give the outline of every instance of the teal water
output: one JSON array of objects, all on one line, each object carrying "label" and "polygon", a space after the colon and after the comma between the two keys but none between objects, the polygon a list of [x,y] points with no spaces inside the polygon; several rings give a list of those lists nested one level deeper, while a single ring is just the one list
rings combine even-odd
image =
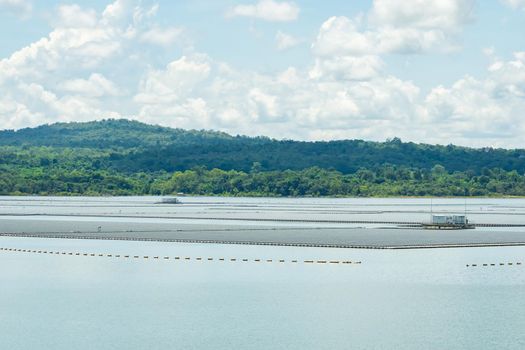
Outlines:
[{"label": "teal water", "polygon": [[[0,247],[6,248],[149,256],[145,259],[38,254],[0,250],[0,349],[419,349],[525,349],[525,247],[403,250],[368,250],[131,242],[0,237]],[[315,264],[291,263],[290,259],[341,260],[361,261],[361,264]],[[250,259],[246,262],[216,261],[218,257]],[[162,256],[189,256],[192,260],[163,260]],[[285,259],[285,263],[253,262],[255,258],[276,260]],[[196,261],[195,257],[214,257],[213,261]]]}]

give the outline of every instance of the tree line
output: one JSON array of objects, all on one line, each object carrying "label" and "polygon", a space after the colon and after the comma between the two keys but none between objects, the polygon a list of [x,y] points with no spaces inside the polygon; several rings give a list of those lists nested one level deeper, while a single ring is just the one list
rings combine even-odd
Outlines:
[{"label": "tree line", "polygon": [[171,195],[176,194],[243,196],[367,196],[385,197],[392,196],[525,196],[525,176],[513,171],[508,172],[500,169],[489,169],[484,174],[476,175],[472,172],[447,172],[443,166],[437,165],[430,170],[391,166],[386,165],[375,170],[361,169],[352,174],[344,174],[338,171],[314,167],[301,170],[269,171],[260,171],[260,165],[255,163],[249,172],[233,170],[209,169],[198,167],[186,171],[126,174],[113,171],[84,168],[73,169],[39,166],[29,168],[0,165],[0,195]]}]

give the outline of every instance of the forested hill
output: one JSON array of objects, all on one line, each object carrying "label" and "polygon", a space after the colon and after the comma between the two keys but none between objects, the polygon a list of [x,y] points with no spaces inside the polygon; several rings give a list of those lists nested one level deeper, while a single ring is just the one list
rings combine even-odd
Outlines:
[{"label": "forested hill", "polygon": [[179,145],[187,145],[205,139],[232,139],[232,137],[224,133],[211,131],[201,131],[176,129],[154,125],[123,119],[116,120],[110,119],[108,120],[85,122],[58,123],[31,128],[26,128],[18,130],[6,130],[0,131],[0,145],[20,146],[24,145],[79,148],[115,149],[146,148],[178,144]]},{"label": "forested hill", "polygon": [[[263,137],[232,136],[221,132],[174,129],[126,120],[106,120],[86,123],[59,123],[14,131],[10,130],[0,131],[0,146],[13,146],[9,150],[39,147],[50,147],[48,161],[60,162],[57,154],[69,148],[82,148],[85,155],[88,149],[93,149],[96,166],[128,173],[187,170],[197,167],[212,169],[250,171],[255,163],[260,171],[281,170],[300,170],[316,166],[321,168],[337,170],[345,174],[353,173],[360,169],[377,169],[387,165],[429,170],[439,164],[449,172],[466,171],[480,174],[488,169],[499,168],[508,171],[516,170],[520,174],[525,173],[525,150],[486,149],[476,149],[454,146],[441,146],[400,142],[399,138],[385,142],[371,142],[359,140],[320,142],[281,141]],[[9,156],[4,149],[0,155],[0,163],[7,163]]]}]

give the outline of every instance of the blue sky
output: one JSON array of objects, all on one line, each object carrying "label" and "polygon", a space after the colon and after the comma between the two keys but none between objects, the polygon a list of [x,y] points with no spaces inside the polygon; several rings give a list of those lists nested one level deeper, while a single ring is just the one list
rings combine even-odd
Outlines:
[{"label": "blue sky", "polygon": [[222,130],[231,133],[311,140],[355,138],[375,140],[398,137],[408,141],[475,146],[525,147],[522,141],[525,125],[525,0],[468,0],[280,1],[276,0],[174,1],[127,0],[62,2],[58,1],[0,0],[0,117],[3,127],[15,129],[47,123],[124,117],[174,127]]}]

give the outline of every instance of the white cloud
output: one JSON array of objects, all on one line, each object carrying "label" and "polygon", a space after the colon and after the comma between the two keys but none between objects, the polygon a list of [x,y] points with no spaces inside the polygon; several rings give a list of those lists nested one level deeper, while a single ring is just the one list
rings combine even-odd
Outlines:
[{"label": "white cloud", "polygon": [[30,1],[26,0],[0,0],[0,9],[3,9],[9,12],[22,17],[26,17],[31,13],[32,9],[32,4]]},{"label": "white cloud", "polygon": [[116,85],[101,74],[94,73],[87,79],[73,79],[64,81],[59,85],[58,89],[79,95],[90,97],[99,97],[107,95],[116,96],[120,94]]},{"label": "white cloud", "polygon": [[[158,123],[161,116],[163,123],[174,126],[190,128],[201,128],[205,126],[217,128],[225,128],[231,132],[251,134],[266,134],[279,137],[293,137],[308,138],[315,137],[316,130],[331,130],[335,132],[354,130],[347,135],[357,136],[356,131],[364,125],[373,125],[380,121],[390,120],[393,125],[404,125],[398,121],[410,118],[412,108],[410,104],[415,101],[420,90],[411,83],[407,83],[393,77],[349,84],[343,81],[320,78],[312,79],[293,68],[289,68],[276,76],[270,76],[253,73],[241,73],[203,56],[184,57],[169,64],[165,70],[149,72],[144,78],[139,92],[134,100],[142,106],[139,113],[140,119]],[[207,102],[199,104],[195,114],[189,114],[191,102],[195,100]],[[399,128],[391,128],[393,133]],[[183,114],[174,115],[175,111]]]},{"label": "white cloud", "polygon": [[155,70],[148,73],[145,79],[143,79],[140,85],[140,93],[135,96],[135,101],[139,103],[148,104],[169,104],[179,102],[191,95],[197,85],[209,76],[211,68],[208,57],[200,55],[190,59],[184,56],[179,59],[168,64],[165,70]]},{"label": "white cloud", "polygon": [[286,50],[296,46],[301,43],[301,40],[289,34],[279,31],[278,31],[276,35],[276,42],[278,50]]},{"label": "white cloud", "polygon": [[[33,83],[21,83],[17,86],[19,103],[29,110],[29,114],[33,116],[30,125],[53,122],[56,121],[56,115],[60,116],[60,121],[85,121],[107,117],[119,117],[118,113],[106,110],[100,106],[99,100],[70,95],[58,96],[58,95],[39,84]],[[12,121],[15,128],[21,122],[17,119]],[[33,112],[36,109],[37,113]]]},{"label": "white cloud", "polygon": [[310,72],[310,77],[318,79],[323,77],[337,80],[341,79],[348,80],[363,80],[370,79],[378,75],[382,69],[383,65],[381,58],[378,55],[382,50],[375,34],[370,32],[366,33],[361,32],[357,29],[358,23],[345,17],[331,17],[322,24],[316,39],[312,45],[312,51],[317,56],[315,65]]},{"label": "white cloud", "polygon": [[488,76],[484,79],[478,79],[468,76],[457,81],[449,88],[440,86],[433,89],[425,99],[423,115],[427,120],[429,128],[433,125],[444,125],[439,128],[441,138],[462,139],[465,144],[474,144],[481,146],[489,142],[494,145],[499,146],[511,145],[521,147],[519,139],[525,130],[525,121],[520,117],[525,105],[525,53],[516,53],[513,60],[507,61],[499,61],[490,65],[488,69]]},{"label": "white cloud", "polygon": [[264,74],[236,68],[190,49],[159,68],[149,59],[153,48],[144,42],[168,46],[180,38],[176,27],[163,28],[153,20],[158,7],[141,7],[139,2],[117,0],[101,12],[70,5],[59,8],[51,33],[0,61],[0,120],[5,128],[16,128],[58,121],[84,120],[133,115],[138,120],[176,127],[218,129],[234,133],[303,139],[355,138],[380,140],[397,136],[407,140],[435,143],[456,143],[478,146],[522,146],[525,121],[520,115],[525,108],[525,53],[516,53],[512,59],[502,60],[494,50],[485,50],[491,59],[484,77],[463,77],[448,86],[438,86],[425,93],[415,83],[390,75],[381,56],[388,53],[424,53],[439,50],[440,46],[454,47],[462,26],[470,20],[466,7],[447,7],[441,10],[430,3],[431,11],[423,13],[422,1],[413,2],[413,8],[390,8],[391,13],[382,14],[384,2],[376,1],[370,13],[357,18],[333,17],[324,22],[313,45],[311,63],[303,68],[291,66],[281,72]]},{"label": "white cloud", "polygon": [[525,0],[502,0],[502,2],[514,9],[525,9]]},{"label": "white cloud", "polygon": [[[173,126],[189,128],[212,128],[252,135],[262,134],[276,137],[310,139],[353,138],[382,140],[395,136],[414,141],[447,144],[451,142],[475,146],[520,146],[525,122],[520,116],[525,107],[525,53],[517,53],[512,60],[499,62],[488,67],[486,79],[462,78],[449,87],[438,86],[425,95],[415,84],[386,74],[379,69],[363,79],[324,74],[313,76],[317,64],[310,69],[310,75],[291,67],[276,75],[262,75],[251,72],[239,72],[206,56],[186,56],[172,62],[164,70],[152,71],[145,76],[135,100],[140,106],[139,119]],[[357,70],[365,63],[353,62],[347,71]],[[364,60],[374,58],[361,56]]]},{"label": "white cloud", "polygon": [[315,53],[319,55],[364,55],[394,53],[423,53],[433,51],[447,51],[457,49],[458,45],[457,38],[463,26],[473,20],[474,0],[445,0],[441,1],[423,0],[410,1],[398,0],[375,0],[368,16],[358,16],[352,20],[343,16],[330,18],[324,22],[312,47]]},{"label": "white cloud", "polygon": [[96,26],[97,22],[97,14],[95,10],[91,9],[84,9],[76,4],[71,5],[62,5],[58,7],[58,15],[56,21],[56,26],[58,27],[73,28],[92,27]]},{"label": "white cloud", "polygon": [[2,122],[4,128],[18,128],[22,126],[37,125],[43,122],[43,117],[41,114],[30,111],[28,107],[16,99],[11,96],[7,95],[3,95],[0,99],[0,119]]},{"label": "white cloud", "polygon": [[421,30],[439,30],[445,32],[457,30],[473,19],[474,0],[442,0],[438,1],[430,0],[415,0],[411,1],[399,0],[374,0],[373,7],[369,15],[372,23],[379,27],[387,26],[385,27],[399,28],[406,27],[417,28]]},{"label": "white cloud", "polygon": [[181,36],[183,32],[182,28],[174,27],[161,28],[156,26],[140,34],[140,40],[143,42],[149,43],[161,46],[168,47],[177,41]]},{"label": "white cloud", "polygon": [[[123,52],[129,41],[135,38],[139,29],[137,23],[110,24],[104,16],[99,16],[93,9],[83,8],[77,5],[65,5],[58,8],[56,16],[51,22],[55,27],[48,36],[44,37],[17,51],[7,58],[0,60],[0,80],[8,78],[41,78],[50,72],[64,72],[85,69],[92,69],[116,57]],[[122,0],[118,0],[107,6],[104,12],[107,16],[108,9],[112,9],[109,13],[114,16],[133,12],[133,7],[125,8]]]},{"label": "white cloud", "polygon": [[251,104],[252,102],[256,117],[259,121],[273,121],[277,120],[281,117],[279,108],[278,97],[263,91],[256,87],[254,87],[249,91],[248,96]]},{"label": "white cloud", "polygon": [[377,56],[370,55],[368,56],[335,56],[331,58],[316,59],[315,65],[309,72],[310,77],[314,79],[325,78],[329,78],[336,81],[349,80],[368,80],[379,75],[383,69],[383,61]]},{"label": "white cloud", "polygon": [[297,19],[299,15],[300,9],[295,3],[286,1],[280,2],[272,0],[261,0],[255,4],[246,5],[246,4],[238,5],[232,8],[227,14],[228,17],[250,17],[270,21],[275,21],[282,22],[293,21]]},{"label": "white cloud", "polygon": [[312,45],[313,52],[320,56],[330,56],[343,54],[354,55],[358,55],[375,54],[379,51],[377,39],[375,33],[369,32],[362,32],[357,28],[358,24],[344,16],[342,17],[331,17],[322,24],[316,39]]},{"label": "white cloud", "polygon": [[323,23],[317,37],[312,46],[314,53],[322,56],[339,55],[363,55],[393,53],[410,54],[434,51],[448,51],[457,49],[458,45],[456,41],[457,30],[451,27],[437,28],[422,28],[417,26],[391,27],[367,27],[360,18],[352,20],[344,17],[332,17]]},{"label": "white cloud", "polygon": [[118,21],[123,19],[130,14],[130,10],[131,6],[130,1],[126,0],[117,0],[107,5],[102,14],[102,19],[106,22]]},{"label": "white cloud", "polygon": [[329,78],[333,80],[368,80],[378,77],[382,74],[384,66],[381,56],[387,54],[418,54],[436,52],[447,52],[459,48],[458,37],[464,25],[473,19],[473,0],[445,0],[441,1],[419,0],[409,2],[402,0],[375,0],[369,14],[361,14],[352,19],[342,16],[329,18],[321,26],[312,46],[312,51],[316,58],[315,65],[309,73],[312,78]]},{"label": "white cloud", "polygon": [[[68,5],[58,6],[55,17],[50,21],[54,28],[48,35],[13,53],[10,57],[0,60],[0,89],[10,92],[4,95],[2,103],[10,108],[0,110],[0,120],[10,127],[30,126],[51,121],[84,120],[118,116],[132,109],[133,104],[128,102],[122,104],[115,102],[125,97],[129,78],[135,85],[147,63],[141,61],[141,37],[152,39],[151,35],[157,27],[147,19],[155,15],[156,7],[142,8],[135,2],[118,0],[107,6],[102,15],[89,8],[83,8],[77,5]],[[102,72],[117,74],[117,82],[111,81]],[[119,84],[125,85],[126,89],[120,89]]]},{"label": "white cloud", "polygon": [[16,52],[8,58],[0,61],[1,74],[15,76],[19,77],[24,76],[39,76],[47,72],[56,70],[64,67],[63,65],[74,65],[84,67],[91,67],[96,66],[99,62],[112,56],[119,51],[121,44],[118,39],[119,33],[114,31],[101,28],[56,28],[47,38],[43,38]]}]

